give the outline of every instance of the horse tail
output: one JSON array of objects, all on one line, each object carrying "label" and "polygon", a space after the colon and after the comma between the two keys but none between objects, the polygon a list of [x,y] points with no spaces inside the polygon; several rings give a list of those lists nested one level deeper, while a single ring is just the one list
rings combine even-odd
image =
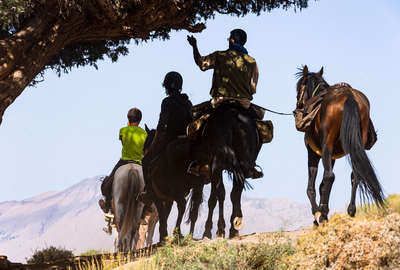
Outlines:
[{"label": "horse tail", "polygon": [[[126,195],[127,201],[127,205],[121,230],[122,235],[128,233],[135,224],[131,224],[134,220],[135,212],[137,204],[137,198],[139,194],[142,190],[144,185],[141,181],[139,173],[136,167],[130,167],[128,173],[127,179],[128,186],[126,191],[127,197]],[[135,235],[131,235],[132,239]]]},{"label": "horse tail", "polygon": [[203,185],[199,185],[199,186],[194,187],[191,191],[189,195],[189,207],[186,212],[187,216],[186,224],[188,224],[197,220],[200,205],[202,204],[203,200]]},{"label": "horse tail", "polygon": [[384,207],[384,193],[375,173],[374,169],[365,151],[362,141],[360,121],[360,113],[358,105],[353,96],[350,96],[344,103],[343,117],[340,132],[340,139],[344,153],[350,155],[349,162],[351,165],[356,181],[359,181],[360,187],[360,196],[362,201],[370,201],[371,199],[380,207]]}]

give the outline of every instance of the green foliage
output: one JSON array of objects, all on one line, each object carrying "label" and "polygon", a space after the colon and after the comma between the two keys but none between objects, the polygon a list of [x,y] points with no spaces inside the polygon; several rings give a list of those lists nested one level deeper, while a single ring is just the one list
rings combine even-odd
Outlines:
[{"label": "green foliage", "polygon": [[32,5],[31,1],[27,0],[0,0],[0,38],[7,33],[13,32],[13,30],[18,29],[24,17],[28,16],[32,9]]},{"label": "green foliage", "polygon": [[72,258],[74,256],[72,252],[72,251],[64,249],[65,248],[57,248],[53,246],[51,246],[40,250],[36,250],[32,256],[32,257],[26,260],[30,264],[37,264],[48,263]]},{"label": "green foliage", "polygon": [[165,246],[158,249],[155,258],[156,269],[248,269],[283,269],[286,267],[281,264],[281,258],[294,254],[294,250],[291,245],[287,243],[283,244],[270,245],[266,243],[248,243],[244,244],[234,243],[230,243],[225,240],[219,240],[208,242],[199,242],[193,241],[188,237],[176,245],[173,240],[168,239]]},{"label": "green foliage", "polygon": [[[61,16],[67,20],[68,16],[74,12],[80,12],[88,18],[93,17],[102,17],[102,14],[89,14],[95,9],[96,1],[80,0],[0,0],[0,39],[7,38],[22,29],[24,22],[38,15],[38,11],[51,4],[51,11],[55,17]],[[184,23],[185,27],[193,26],[213,18],[217,13],[238,16],[243,16],[249,13],[259,14],[263,11],[269,11],[276,8],[306,8],[309,0],[232,0],[228,1],[222,0],[197,0],[192,2],[190,9],[181,8],[185,18]],[[128,54],[128,46],[130,39],[123,40],[101,40],[86,42],[78,40],[62,49],[45,68],[55,70],[59,76],[63,73],[67,73],[74,67],[79,67],[87,65],[92,66],[97,69],[97,61],[109,58],[114,62],[120,57]],[[125,25],[124,20],[134,17],[146,16],[153,8],[141,0],[112,0],[112,9],[116,13],[121,27]],[[150,28],[141,32],[138,39],[133,40],[137,42],[155,39],[168,39],[171,31],[186,28],[180,24],[176,25],[175,18],[171,17],[164,22],[156,29]],[[166,10],[181,5],[180,1],[165,0],[154,6]],[[31,82],[32,86],[43,79],[44,71],[42,71],[35,80]],[[145,24],[142,29],[147,29]]]}]

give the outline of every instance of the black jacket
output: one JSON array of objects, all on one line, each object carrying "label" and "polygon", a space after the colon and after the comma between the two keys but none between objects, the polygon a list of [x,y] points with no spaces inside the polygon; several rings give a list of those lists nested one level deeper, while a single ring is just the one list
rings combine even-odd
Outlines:
[{"label": "black jacket", "polygon": [[192,107],[192,104],[187,95],[178,93],[177,94],[173,94],[167,97],[162,101],[160,117],[158,123],[157,130],[166,132],[166,141],[169,142],[174,139],[181,135],[185,135],[187,126],[192,120],[192,115],[191,111]]}]

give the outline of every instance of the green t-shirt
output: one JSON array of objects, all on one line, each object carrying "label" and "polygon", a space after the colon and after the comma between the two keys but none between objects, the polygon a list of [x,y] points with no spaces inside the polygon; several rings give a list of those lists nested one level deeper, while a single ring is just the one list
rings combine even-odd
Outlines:
[{"label": "green t-shirt", "polygon": [[133,160],[141,164],[143,156],[143,149],[144,145],[147,135],[146,131],[141,128],[137,126],[128,126],[120,129],[119,137],[122,142],[123,147],[122,152],[121,160]]}]

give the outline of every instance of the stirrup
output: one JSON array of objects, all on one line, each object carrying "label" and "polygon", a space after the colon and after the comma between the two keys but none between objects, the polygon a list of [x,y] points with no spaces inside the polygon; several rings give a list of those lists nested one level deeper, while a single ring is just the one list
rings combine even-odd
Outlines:
[{"label": "stirrup", "polygon": [[[258,179],[263,177],[264,175],[262,169],[259,165],[256,165],[256,166],[252,168],[248,173],[246,178]],[[261,171],[256,170],[256,168],[255,167],[261,168],[260,169]]]}]

